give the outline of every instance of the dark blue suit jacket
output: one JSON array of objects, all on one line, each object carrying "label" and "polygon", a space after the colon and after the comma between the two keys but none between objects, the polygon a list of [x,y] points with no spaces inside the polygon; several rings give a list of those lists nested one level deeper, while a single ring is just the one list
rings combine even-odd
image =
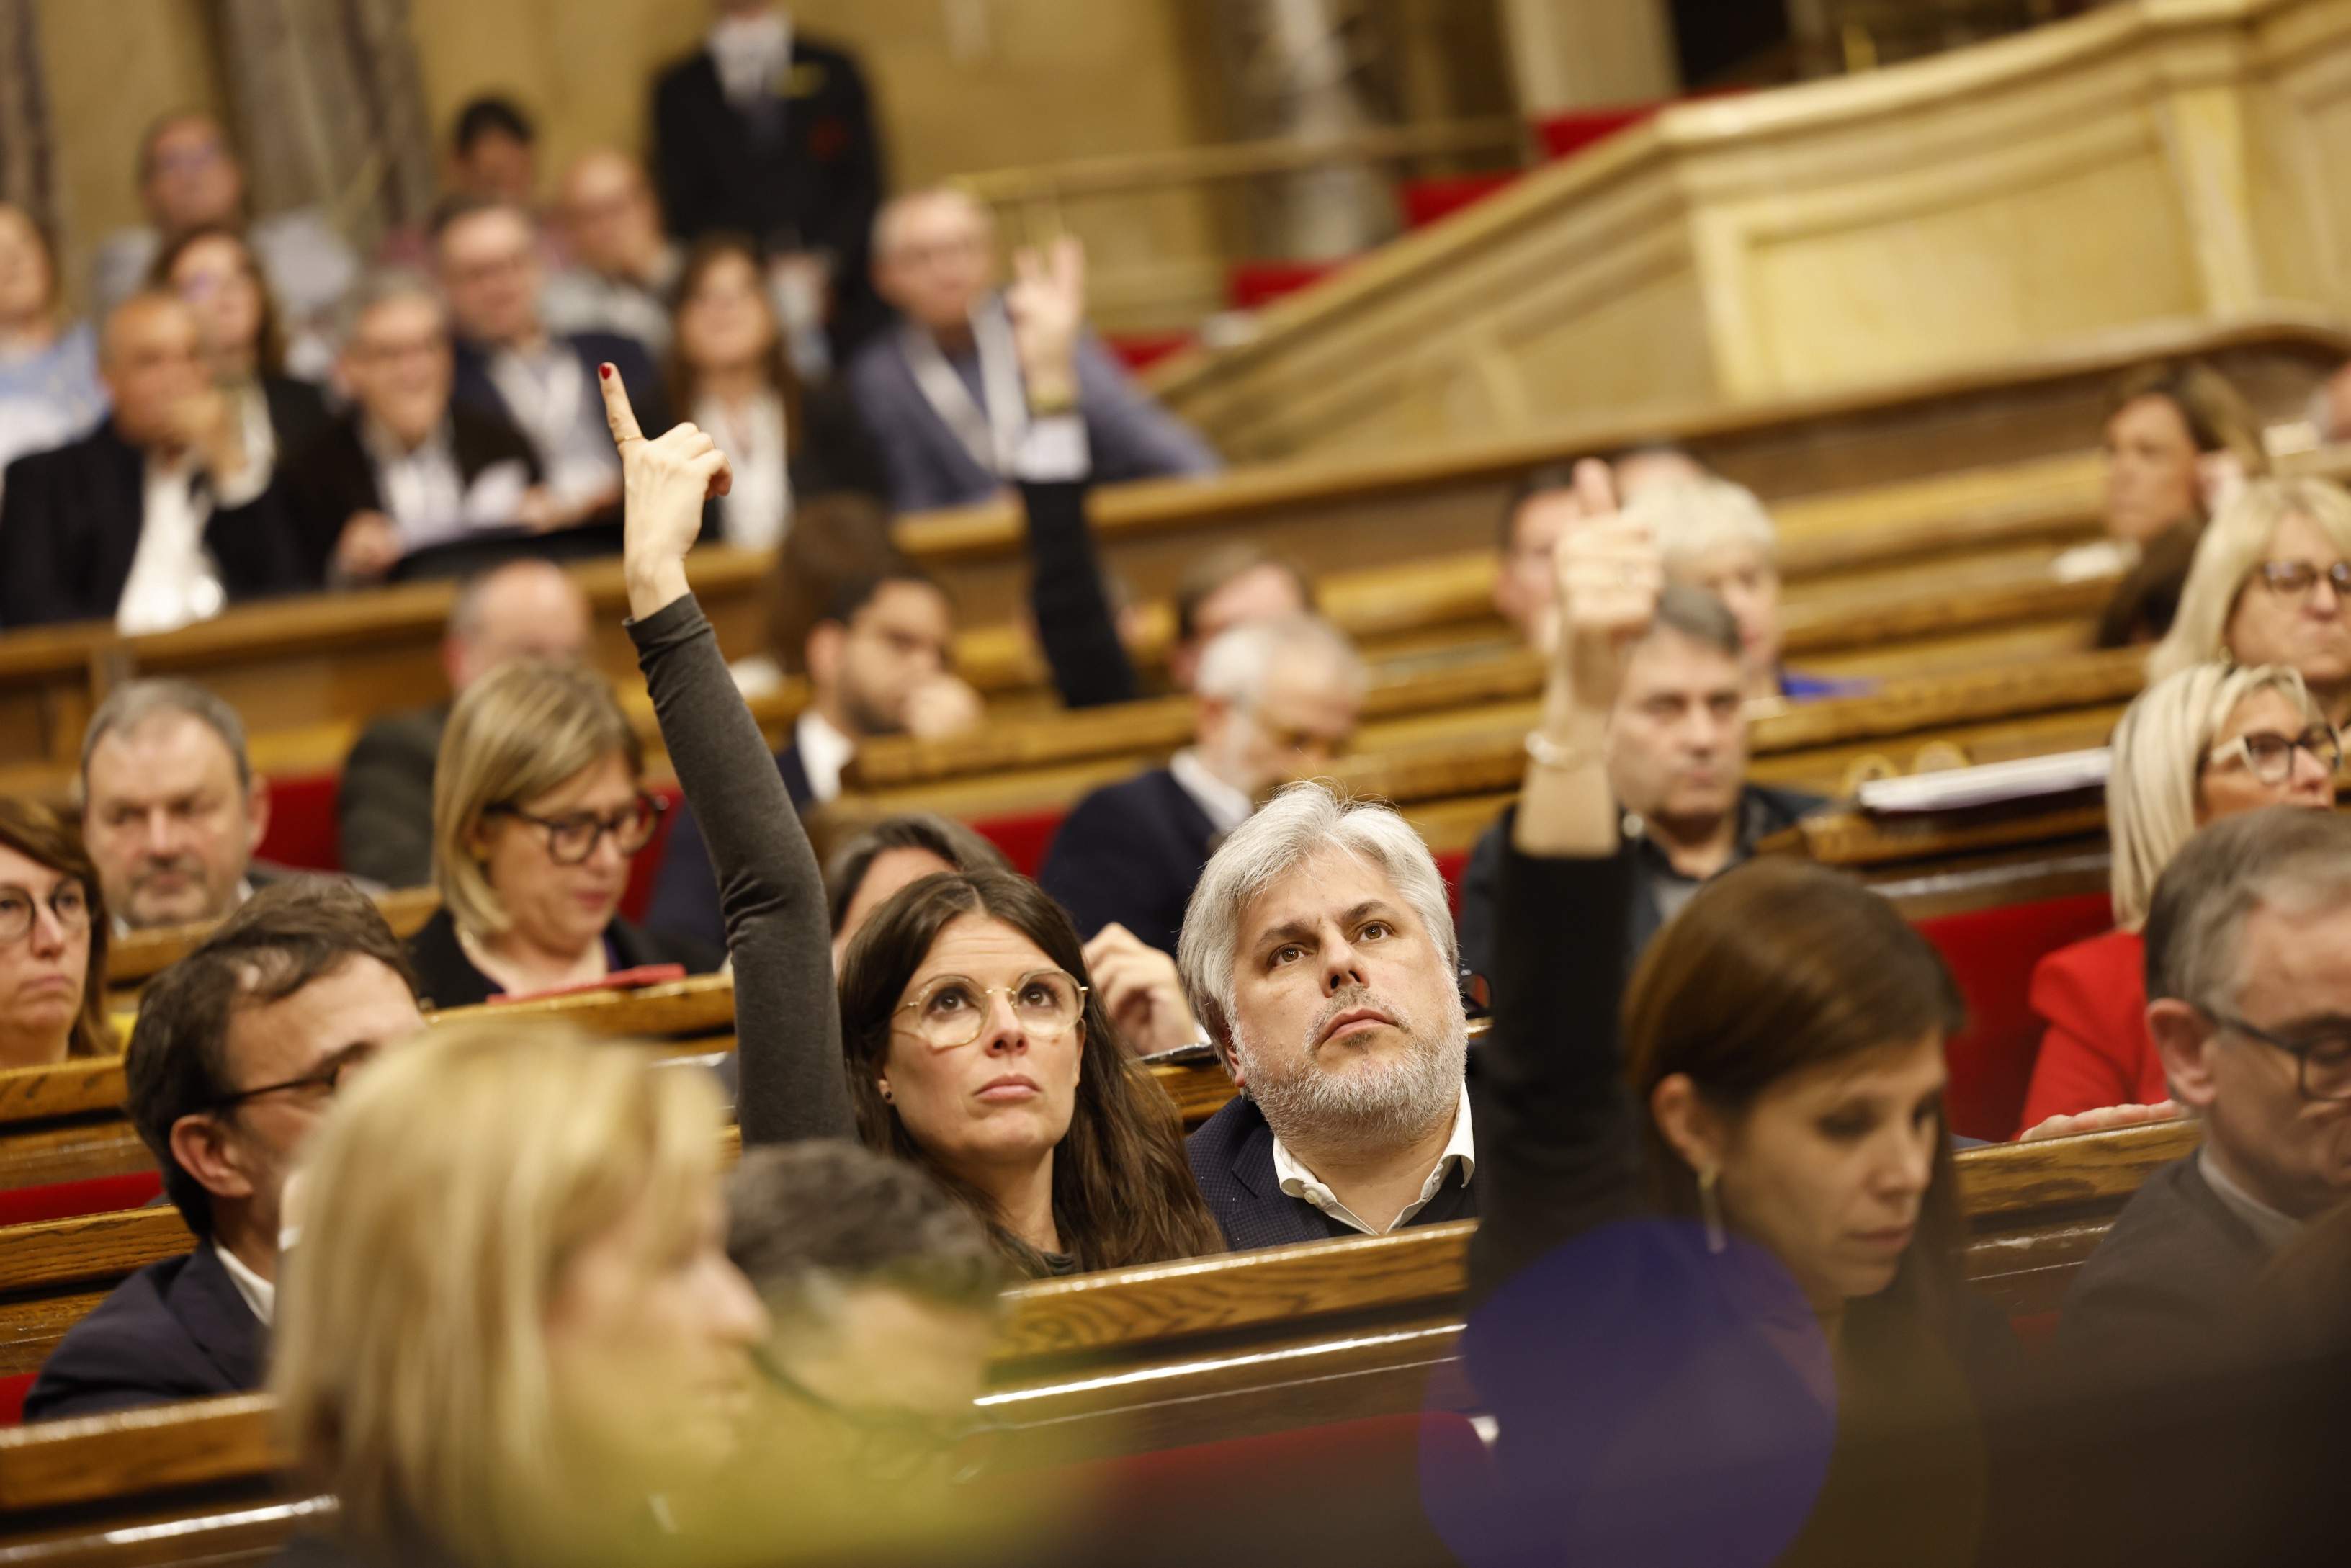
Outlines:
[{"label": "dark blue suit jacket", "polygon": [[[61,447],[20,457],[6,469],[5,504],[0,504],[0,623],[12,628],[78,620],[107,620],[116,615],[143,529],[145,455],[124,440],[110,418],[87,435]],[[217,565],[223,588],[232,602],[297,590],[305,583],[300,557],[279,484],[274,482],[246,507],[214,511],[204,531],[204,542]]]},{"label": "dark blue suit jacket", "polygon": [[236,1289],[210,1242],[186,1255],[155,1263],[128,1279],[65,1337],[45,1362],[25,1402],[26,1418],[35,1420],[96,1414],[169,1402],[250,1392],[262,1386],[268,1332]]},{"label": "dark blue suit jacket", "polygon": [[[1273,1133],[1253,1099],[1238,1095],[1186,1138],[1186,1150],[1196,1180],[1231,1250],[1240,1250],[1327,1239],[1358,1234],[1351,1228],[1335,1225],[1310,1204],[1283,1193],[1273,1163]],[[1475,1179],[1466,1185],[1452,1181],[1404,1228],[1470,1218],[1478,1214]]]},{"label": "dark blue suit jacket", "polygon": [[[716,873],[703,835],[690,807],[681,803],[664,851],[645,925],[662,937],[690,940],[724,952],[727,947]],[[795,810],[806,813],[812,800],[812,789],[794,742],[775,757]]]},{"label": "dark blue suit jacket", "polygon": [[1113,921],[1123,925],[1143,942],[1172,956],[1192,891],[1219,837],[1206,812],[1164,767],[1094,791],[1078,803],[1061,822],[1037,880],[1069,912],[1081,936],[1089,939]]}]

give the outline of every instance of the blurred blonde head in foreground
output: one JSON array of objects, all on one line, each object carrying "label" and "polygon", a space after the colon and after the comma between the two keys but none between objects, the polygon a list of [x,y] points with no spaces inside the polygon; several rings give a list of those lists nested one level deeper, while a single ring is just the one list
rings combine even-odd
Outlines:
[{"label": "blurred blonde head in foreground", "polygon": [[644,1562],[660,1535],[658,1494],[707,1479],[734,1453],[757,1386],[753,1351],[769,1327],[763,1307],[726,1255],[719,1176],[721,1096],[701,1071],[653,1067],[643,1052],[541,1023],[453,1028],[381,1062],[337,1103],[307,1158],[302,1233],[285,1270],[272,1382],[286,1432],[304,1466],[340,1499],[340,1538],[366,1558],[447,1558],[479,1568],[528,1562]]}]

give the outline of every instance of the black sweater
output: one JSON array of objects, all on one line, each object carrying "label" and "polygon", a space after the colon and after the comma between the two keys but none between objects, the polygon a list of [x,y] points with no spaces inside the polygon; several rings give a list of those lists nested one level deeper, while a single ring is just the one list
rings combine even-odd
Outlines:
[{"label": "black sweater", "polygon": [[629,626],[674,767],[716,867],[728,951],[734,962],[739,1083],[737,1113],[745,1145],[858,1135],[846,1081],[827,910],[820,868],[760,732],[733,683],[710,624],[690,594]]}]

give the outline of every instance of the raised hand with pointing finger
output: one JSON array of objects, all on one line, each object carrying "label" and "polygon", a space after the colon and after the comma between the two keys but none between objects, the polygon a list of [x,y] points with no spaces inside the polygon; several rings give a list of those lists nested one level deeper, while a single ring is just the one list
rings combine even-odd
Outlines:
[{"label": "raised hand with pointing finger", "polygon": [[625,528],[624,562],[632,617],[646,618],[689,591],[683,559],[699,536],[705,502],[726,495],[731,486],[731,465],[709,435],[691,423],[679,423],[657,438],[648,439],[640,429],[623,382],[609,362],[598,367],[609,425],[622,461]]}]

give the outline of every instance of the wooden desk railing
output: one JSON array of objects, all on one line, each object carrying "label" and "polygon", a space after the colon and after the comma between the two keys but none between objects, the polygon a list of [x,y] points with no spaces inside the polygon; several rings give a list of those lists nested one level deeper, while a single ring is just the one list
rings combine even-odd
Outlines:
[{"label": "wooden desk railing", "polygon": [[[1468,1408],[1473,1399],[1458,1366],[1470,1223],[1027,1284],[1008,1292],[983,1407],[1014,1434],[1008,1467],[1050,1458],[1133,1452],[1437,1406]],[[133,1517],[169,1523],[175,1555],[142,1561],[193,1561],[238,1530],[268,1541],[298,1520],[266,1395],[27,1427],[0,1435],[0,1548],[37,1532],[60,1545],[98,1544],[112,1523]],[[1962,1154],[1957,1163],[1972,1234],[1965,1261],[1977,1288],[2012,1312],[2045,1312],[2113,1215],[2152,1171],[2194,1149],[2196,1128],[2179,1124]]]},{"label": "wooden desk railing", "polygon": [[[2022,357],[1993,370],[1913,378],[1849,393],[1591,419],[1531,436],[1259,465],[1204,484],[1116,486],[1099,493],[1093,506],[1107,565],[1146,601],[1162,600],[1200,550],[1220,540],[1252,538],[1295,556],[1322,576],[1395,569],[1411,580],[1416,562],[1447,557],[1450,614],[1484,616],[1483,567],[1506,492],[1531,467],[1659,436],[1683,441],[1704,461],[1777,502],[1791,580],[1989,547],[2078,538],[2095,511],[2095,471],[2084,456],[2113,372],[2144,357],[2203,355],[2241,375],[2267,415],[2298,417],[2312,367],[2341,360],[2346,343],[2332,327],[2285,313],[2219,328],[2198,325],[2123,334],[2097,346]],[[0,634],[0,756],[69,768],[90,710],[114,685],[139,674],[174,674],[204,681],[240,708],[255,736],[343,724],[434,700],[444,690],[438,651],[453,590],[444,583],[247,606],[183,632],[124,640],[99,624]],[[1020,522],[1000,506],[904,518],[902,540],[955,592],[967,627],[962,664],[987,690],[1033,687],[1040,670],[1018,623],[1027,581]],[[692,579],[731,657],[758,652],[764,644],[766,554],[713,547],[695,553]],[[630,688],[635,662],[620,625],[625,596],[617,560],[575,568],[597,611],[597,665]],[[2339,454],[2294,461],[2338,472]],[[1347,595],[1334,582],[1331,604],[1345,619]]]},{"label": "wooden desk railing", "polygon": [[[1912,755],[1931,742],[1948,742],[1978,762],[2101,744],[2116,716],[2143,683],[2144,652],[2118,650],[2065,654],[1968,674],[1888,680],[1876,693],[1791,706],[1757,719],[1750,727],[1751,773],[1760,779],[1838,794],[1855,764],[1875,754]],[[1523,658],[1489,666],[1495,682],[1525,681],[1521,695],[1476,706],[1375,720],[1360,733],[1356,751],[1318,771],[1348,789],[1396,802],[1439,852],[1467,846],[1514,793],[1525,768],[1522,736],[1537,716],[1537,665]],[[850,790],[831,810],[837,821],[918,808],[974,819],[1066,808],[1087,790],[1126,775],[1182,742],[1172,715],[1163,712],[1093,741],[1075,728],[1037,730],[1038,743],[1007,737],[1000,751],[971,754],[981,762],[1019,755],[1023,745],[1066,742],[1072,757],[962,777],[943,773],[962,757],[947,748],[932,755],[906,746],[883,753],[883,764],[911,774],[935,770],[928,781]],[[1162,725],[1155,749],[1125,749],[1148,722]],[[1094,745],[1123,748],[1084,756]]]},{"label": "wooden desk railing", "polygon": [[[126,1084],[119,1057],[0,1072],[0,1191],[152,1172],[153,1157],[122,1114]],[[708,1054],[735,1049],[732,977],[714,975],[627,991],[598,991],[528,1001],[444,1010],[430,1016],[435,1026],[471,1020],[560,1019],[600,1036],[653,1041],[671,1054]],[[1151,1070],[1189,1125],[1197,1125],[1231,1095],[1229,1081],[1214,1064],[1157,1066]]]},{"label": "wooden desk railing", "polygon": [[[2061,581],[2051,573],[2049,549],[2030,546],[1943,567],[1911,580],[1876,575],[1790,589],[1782,608],[1786,651],[1796,661],[1862,648],[1883,660],[1893,647],[2007,626],[2059,624],[2083,642],[2074,628],[2102,605],[2113,584],[2106,577]],[[1078,712],[1049,713],[941,740],[883,739],[863,746],[844,777],[850,789],[861,793],[910,789],[1011,771],[1109,759],[1135,763],[1162,758],[1189,740],[1194,718],[1190,700],[1178,695]],[[1544,672],[1541,659],[1508,644],[1496,651],[1392,674],[1375,684],[1365,702],[1359,751],[1381,751],[1385,722],[1442,712],[1468,723],[1481,705],[1516,705],[1539,695]],[[1487,638],[1508,635],[1496,622],[1477,622]]]}]

